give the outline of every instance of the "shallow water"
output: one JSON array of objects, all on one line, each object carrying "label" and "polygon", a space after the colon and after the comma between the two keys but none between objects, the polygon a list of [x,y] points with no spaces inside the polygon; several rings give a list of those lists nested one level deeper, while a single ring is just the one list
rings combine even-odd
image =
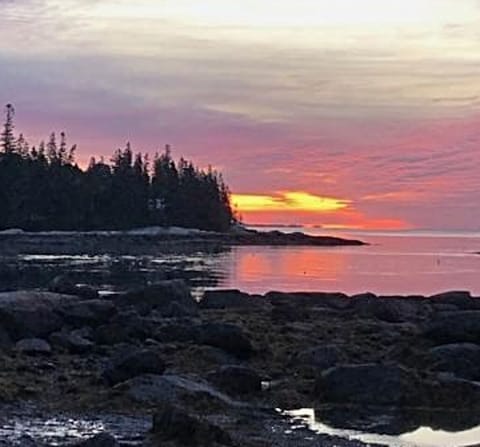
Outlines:
[{"label": "shallow water", "polygon": [[[411,431],[403,432],[396,434],[384,434],[392,430],[374,430],[370,431],[367,426],[354,429],[337,428],[327,423],[321,422],[321,416],[317,415],[314,409],[308,408],[291,411],[283,413],[292,418],[299,428],[305,426],[309,428],[317,433],[340,437],[352,440],[357,440],[369,444],[378,444],[390,447],[455,447],[472,446],[480,441],[480,425],[468,429],[457,431],[449,431],[437,429],[426,426],[421,426]],[[387,426],[391,421],[387,415],[377,416],[377,423],[380,418],[384,419],[383,423]]]}]

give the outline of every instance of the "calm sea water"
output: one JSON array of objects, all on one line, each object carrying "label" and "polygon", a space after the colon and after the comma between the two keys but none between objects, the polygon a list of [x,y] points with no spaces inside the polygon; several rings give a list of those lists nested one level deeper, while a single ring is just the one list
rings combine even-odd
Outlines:
[{"label": "calm sea water", "polygon": [[[371,245],[360,247],[234,247],[231,251],[221,254],[215,263],[220,274],[218,288],[237,288],[254,293],[263,293],[270,290],[293,291],[341,291],[351,294],[369,291],[379,294],[432,294],[448,290],[468,290],[480,296],[480,254],[480,233],[416,232],[326,232],[320,229],[300,229],[305,232],[315,235],[328,234],[343,237],[361,239]],[[282,231],[298,231],[298,229],[282,229]]]}]

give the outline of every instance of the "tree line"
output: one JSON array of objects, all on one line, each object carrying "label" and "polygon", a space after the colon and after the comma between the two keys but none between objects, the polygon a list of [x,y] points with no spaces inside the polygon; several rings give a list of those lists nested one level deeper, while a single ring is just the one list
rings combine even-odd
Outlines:
[{"label": "tree line", "polygon": [[86,169],[81,169],[75,161],[76,145],[69,146],[65,133],[51,133],[46,143],[42,141],[38,146],[31,146],[22,134],[16,135],[14,121],[15,109],[10,103],[5,110],[5,119],[0,137],[0,229],[19,228],[30,231],[51,230],[70,230],[127,229],[146,226],[178,226],[218,231],[226,231],[235,220],[231,205],[229,189],[218,172],[210,168],[203,170],[182,158],[177,162],[173,160],[169,145],[162,154],[156,153],[151,163],[148,155],[133,151],[128,142],[124,148],[116,150],[110,161],[92,158]]}]

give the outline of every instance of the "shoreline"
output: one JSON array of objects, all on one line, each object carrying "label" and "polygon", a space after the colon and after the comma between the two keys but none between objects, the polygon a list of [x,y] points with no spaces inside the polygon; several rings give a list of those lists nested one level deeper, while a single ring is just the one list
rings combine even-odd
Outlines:
[{"label": "shoreline", "polygon": [[[395,421],[388,431],[399,434],[424,424],[454,431],[466,430],[480,424],[480,328],[480,300],[465,292],[449,292],[431,297],[379,297],[369,294],[350,296],[339,293],[291,293],[271,292],[261,296],[231,290],[209,291],[198,304],[182,281],[163,281],[148,287],[101,298],[93,290],[58,281],[50,286],[51,292],[29,291],[0,293],[0,350],[3,366],[0,372],[0,407],[27,419],[34,413],[41,418],[105,415],[142,419],[152,429],[138,445],[185,446],[184,431],[199,445],[259,447],[269,445],[289,446],[334,445],[345,447],[362,446],[361,442],[312,433],[300,422],[293,423],[273,409],[316,408],[323,421],[347,430],[358,420],[384,420],[387,415]],[[90,427],[82,436],[89,437],[95,434]]]}]

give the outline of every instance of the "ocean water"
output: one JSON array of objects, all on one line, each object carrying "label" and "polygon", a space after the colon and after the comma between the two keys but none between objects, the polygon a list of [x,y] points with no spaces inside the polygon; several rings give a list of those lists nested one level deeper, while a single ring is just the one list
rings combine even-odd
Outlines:
[{"label": "ocean water", "polygon": [[[235,288],[254,293],[264,293],[270,290],[291,291],[339,291],[351,294],[369,291],[374,293],[390,295],[433,294],[449,290],[468,290],[480,296],[480,233],[448,232],[329,232],[319,229],[301,229],[281,228],[280,231],[301,231],[315,235],[325,234],[362,240],[370,245],[355,247],[234,247],[229,251],[218,255],[216,266],[219,276],[218,288]],[[272,227],[261,230],[276,229]]]}]

